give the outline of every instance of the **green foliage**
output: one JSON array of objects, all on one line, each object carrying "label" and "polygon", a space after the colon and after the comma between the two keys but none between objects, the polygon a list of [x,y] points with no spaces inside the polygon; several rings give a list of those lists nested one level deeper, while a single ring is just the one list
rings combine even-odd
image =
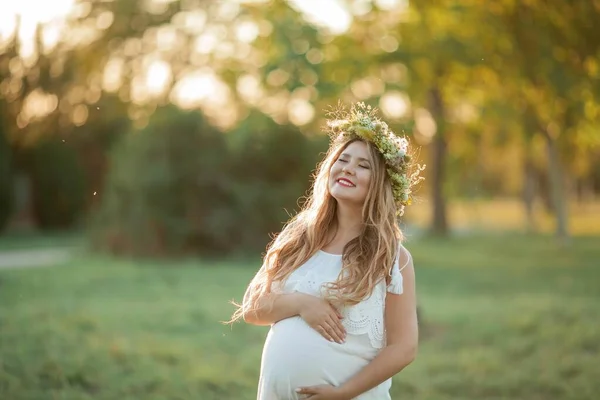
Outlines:
[{"label": "green foliage", "polygon": [[41,142],[29,151],[27,155],[27,168],[31,181],[32,186],[33,214],[39,226],[44,229],[60,229],[71,228],[80,220],[85,204],[85,193],[86,187],[84,174],[77,155],[73,148],[60,139],[51,138]]},{"label": "green foliage", "polygon": [[[239,264],[198,260],[138,263],[129,261],[86,257],[56,268],[31,271],[1,271],[0,310],[0,355],[0,398],[15,400],[50,398],[111,400],[116,399],[255,399],[261,352],[267,329],[238,323],[231,327],[221,324],[234,311],[228,300],[241,298],[245,286],[259,266],[258,257]],[[597,337],[597,322],[600,317],[597,261],[600,257],[597,237],[575,238],[571,248],[558,248],[550,237],[481,237],[450,240],[411,241],[407,245],[415,258],[419,302],[425,311],[417,360],[393,379],[392,398],[420,400],[499,399],[595,400],[600,389],[596,374],[600,367],[600,347]]]},{"label": "green foliage", "polygon": [[236,205],[237,219],[240,223],[236,240],[252,249],[263,248],[269,241],[269,235],[280,231],[285,221],[298,210],[303,196],[308,193],[312,173],[323,152],[327,149],[327,137],[311,139],[302,134],[299,130],[291,126],[279,126],[268,117],[258,112],[253,112],[239,128],[228,134],[232,151],[231,177],[236,195]]},{"label": "green foliage", "polygon": [[[0,85],[3,129],[17,149],[56,134],[55,121],[61,121],[61,133],[81,145],[90,194],[104,183],[104,153],[115,133],[121,134],[121,124],[168,100],[171,87],[140,107],[125,96],[146,73],[145,56],[157,53],[172,68],[173,86],[203,65],[216,74],[230,88],[231,107],[240,110],[281,101],[266,108],[285,110],[287,100],[307,101],[316,112],[314,121],[301,128],[306,131],[319,129],[321,112],[340,98],[348,101],[359,99],[375,105],[394,91],[408,95],[410,106],[401,123],[414,123],[426,108],[434,117],[438,132],[432,139],[415,129],[415,139],[424,144],[422,158],[428,164],[426,184],[438,210],[445,208],[444,200],[458,197],[517,196],[526,181],[536,183],[538,197],[549,199],[548,192],[560,193],[560,173],[564,169],[565,181],[598,182],[594,167],[600,135],[596,122],[600,113],[600,31],[594,26],[600,11],[596,2],[498,1],[487,7],[472,1],[403,2],[392,10],[375,1],[360,1],[347,9],[354,13],[349,30],[336,36],[312,22],[299,3],[282,0],[243,3],[230,7],[224,2],[118,0],[114,1],[84,1],[87,11],[70,20],[55,46],[40,53],[33,64],[20,59],[18,35],[6,42],[0,52],[0,76],[11,76]],[[232,211],[215,208],[218,247],[230,249],[230,228],[220,228],[235,221],[256,221],[232,236],[244,243],[259,242],[266,232],[276,231],[288,215],[281,209],[296,209],[295,200],[306,190],[306,171],[313,167],[295,152],[285,161],[279,145],[272,154],[251,148],[252,157],[283,157],[257,164],[266,175],[271,168],[283,175],[290,163],[301,163],[298,182],[250,178],[252,185],[230,177],[219,183],[218,205],[231,199]],[[250,118],[230,135],[255,135],[259,143],[286,142],[297,129],[270,123],[268,132],[253,133],[257,118]],[[23,104],[36,99],[38,90],[57,97],[59,107],[46,118],[28,120]],[[122,62],[120,85],[107,105],[105,92],[98,96],[108,60]],[[529,149],[523,144],[542,136],[557,142],[557,161],[551,161],[534,146]],[[96,26],[92,41],[73,47],[69,37]],[[523,159],[534,158],[542,173],[524,178]],[[68,126],[72,116],[85,109],[89,117],[83,127]],[[218,35],[220,44],[195,51],[194,46]],[[112,14],[112,23],[100,29],[97,18]],[[238,169],[247,154],[229,153]],[[255,77],[261,90],[248,90]],[[257,36],[251,39],[253,29],[242,28],[257,25]],[[42,35],[38,35],[36,48],[42,49]],[[563,164],[554,174],[548,166]],[[193,241],[205,242],[200,232]],[[261,138],[268,133],[278,138]]]},{"label": "green foliage", "polygon": [[221,251],[229,246],[229,236],[235,226],[228,212],[232,204],[232,197],[223,174],[226,170],[227,148],[223,135],[207,123],[199,112],[186,112],[170,106],[159,109],[151,118],[146,128],[125,134],[110,156],[111,169],[109,173],[101,207],[94,221],[94,235],[97,245],[118,253],[151,254],[181,253],[193,249],[207,251]]},{"label": "green foliage", "polygon": [[107,186],[102,196],[101,208],[93,220],[92,235],[96,247],[118,253],[145,255],[171,255],[187,253],[218,254],[263,249],[270,239],[269,234],[279,231],[292,212],[298,208],[297,200],[308,188],[310,175],[319,157],[319,149],[326,149],[326,144],[319,140],[311,140],[296,129],[275,124],[271,119],[260,113],[253,113],[243,125],[226,135],[210,126],[199,112],[184,112],[172,106],[157,111],[144,129],[126,134],[111,155]]},{"label": "green foliage", "polygon": [[3,231],[11,215],[13,208],[12,174],[11,167],[11,150],[5,136],[2,131],[2,127],[0,125],[0,234]]}]

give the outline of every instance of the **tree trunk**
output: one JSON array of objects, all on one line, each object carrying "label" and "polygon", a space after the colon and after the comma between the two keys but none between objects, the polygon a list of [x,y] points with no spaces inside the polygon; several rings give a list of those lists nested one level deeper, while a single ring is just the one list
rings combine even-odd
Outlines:
[{"label": "tree trunk", "polygon": [[433,215],[432,224],[430,228],[431,232],[436,235],[447,235],[448,231],[446,204],[446,200],[443,192],[444,176],[447,151],[447,146],[445,136],[445,127],[444,106],[442,96],[438,86],[433,86],[430,90],[429,94],[430,106],[431,111],[437,125],[437,130],[432,143],[433,148],[432,171],[432,176],[431,180],[432,184]]},{"label": "tree trunk", "polygon": [[548,166],[550,197],[552,200],[556,221],[556,236],[562,243],[567,242],[569,238],[568,229],[568,218],[566,198],[564,189],[561,164],[557,144],[556,142],[548,132],[544,132],[547,146]]}]

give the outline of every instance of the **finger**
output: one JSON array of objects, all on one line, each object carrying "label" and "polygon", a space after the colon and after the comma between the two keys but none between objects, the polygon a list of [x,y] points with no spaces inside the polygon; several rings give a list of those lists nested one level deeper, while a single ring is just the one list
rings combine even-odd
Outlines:
[{"label": "finger", "polygon": [[344,333],[335,325],[337,325],[334,320],[330,317],[329,316],[329,320],[324,322],[327,324],[328,330],[335,340],[335,341],[339,343],[343,343],[344,341]]},{"label": "finger", "polygon": [[300,394],[315,394],[316,392],[314,388],[312,387],[302,387],[296,389],[296,392]]},{"label": "finger", "polygon": [[345,336],[346,332],[346,330],[342,323],[342,320],[337,317],[337,315],[333,314],[330,314],[331,323],[340,331],[341,331],[344,336]]},{"label": "finger", "polygon": [[333,328],[335,331],[337,335],[342,341],[346,340],[346,330],[339,320],[330,317],[329,324],[334,327]]},{"label": "finger", "polygon": [[334,341],[333,337],[332,337],[324,326],[320,325],[319,325],[316,330],[325,338],[330,341]]},{"label": "finger", "polygon": [[337,318],[334,316],[332,316],[333,321],[335,324],[335,326],[339,327],[339,328],[345,335],[346,331],[346,330],[342,322],[342,319]]},{"label": "finger", "polygon": [[327,320],[325,320],[323,324],[323,326],[326,330],[329,335],[332,339],[334,341],[338,343],[341,343],[343,339],[342,338],[336,330],[333,324]]}]

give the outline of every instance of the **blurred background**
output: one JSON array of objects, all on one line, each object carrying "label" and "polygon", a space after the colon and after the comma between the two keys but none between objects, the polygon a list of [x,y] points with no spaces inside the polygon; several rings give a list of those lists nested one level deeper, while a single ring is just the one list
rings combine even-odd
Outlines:
[{"label": "blurred background", "polygon": [[266,245],[302,203],[316,165],[329,145],[323,130],[327,111],[340,100],[347,105],[359,100],[376,107],[395,132],[410,138],[427,168],[415,202],[400,220],[417,268],[421,338],[419,358],[394,379],[393,399],[598,399],[600,385],[594,377],[600,369],[600,195],[600,54],[600,1],[499,0],[485,4],[470,0],[116,0],[25,0],[0,3],[0,399],[254,399],[266,327],[224,324],[259,265]]}]

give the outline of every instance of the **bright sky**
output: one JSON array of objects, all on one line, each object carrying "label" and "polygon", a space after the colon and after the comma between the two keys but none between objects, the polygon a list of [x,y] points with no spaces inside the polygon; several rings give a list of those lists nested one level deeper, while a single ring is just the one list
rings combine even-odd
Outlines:
[{"label": "bright sky", "polygon": [[[5,36],[14,30],[16,14],[21,16],[21,29],[20,36],[26,40],[32,37],[37,24],[46,23],[63,16],[73,9],[74,0],[5,0],[0,2],[0,36]],[[342,0],[287,0],[303,13],[311,22],[328,27],[335,33],[343,33],[350,25],[352,18],[351,14]],[[391,9],[400,5],[406,5],[409,0],[373,0],[378,6],[384,9]],[[368,9],[369,1],[359,1],[354,3],[353,9],[354,13],[361,13],[361,10]],[[237,0],[241,1],[253,1],[251,0]]]},{"label": "bright sky", "polygon": [[[21,40],[21,53],[24,58],[28,58],[35,55],[34,41],[33,40],[36,28],[38,24],[47,24],[60,19],[71,11],[75,0],[21,0],[15,1],[9,0],[7,1],[0,1],[0,40],[7,37],[13,33],[16,25],[16,17],[19,16],[21,20],[19,32],[19,37]],[[58,42],[60,33],[58,29],[48,29],[43,39],[46,45],[50,47]]]},{"label": "bright sky", "polygon": [[350,13],[342,4],[339,0],[289,0],[295,7],[305,13],[307,19],[314,23],[328,27],[333,33],[338,34],[342,33],[347,30],[350,25],[352,19]]},{"label": "bright sky", "polygon": [[14,29],[15,25],[15,16],[21,15],[21,27],[22,35],[32,35],[35,30],[36,25],[40,23],[46,23],[58,18],[65,16],[72,8],[75,0],[49,0],[45,1],[35,0],[26,0],[10,1],[0,1],[0,35],[4,36],[11,33]]},{"label": "bright sky", "polygon": [[[15,15],[21,15],[21,37],[31,37],[37,23],[45,23],[67,14],[72,8],[75,0],[24,0],[0,2],[0,35],[5,36],[14,29]],[[341,33],[347,29],[351,21],[351,15],[340,0],[288,0],[308,16],[311,21],[327,26],[335,33]],[[387,6],[397,4],[399,0],[376,0],[379,5]]]}]

